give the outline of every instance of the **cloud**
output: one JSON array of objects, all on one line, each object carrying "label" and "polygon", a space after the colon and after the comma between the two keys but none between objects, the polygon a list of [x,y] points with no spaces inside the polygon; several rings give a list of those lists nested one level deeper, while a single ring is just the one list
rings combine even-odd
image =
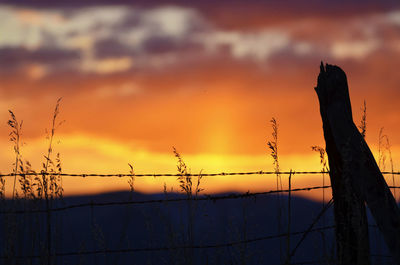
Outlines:
[{"label": "cloud", "polygon": [[148,25],[158,32],[158,34],[162,36],[167,36],[178,39],[190,33],[199,21],[200,19],[198,14],[193,9],[177,7],[167,6],[165,7],[155,8],[143,13],[143,24]]},{"label": "cloud", "polygon": [[112,86],[111,85],[99,87],[96,92],[99,97],[101,98],[122,97],[127,97],[139,94],[142,92],[142,89],[138,84],[131,81],[127,81],[121,84]]},{"label": "cloud", "polygon": [[63,71],[73,66],[72,62],[79,60],[79,53],[76,51],[66,50],[54,48],[43,48],[32,50],[22,47],[5,47],[0,49],[0,72],[9,74],[16,73],[25,73],[28,78],[37,80],[51,73]]},{"label": "cloud", "polygon": [[92,72],[100,74],[107,74],[117,72],[125,71],[131,68],[133,63],[131,58],[129,57],[120,57],[118,58],[112,58],[100,59],[88,60],[84,62],[82,66],[82,70],[88,72]]},{"label": "cloud", "polygon": [[[26,49],[33,52],[47,50],[59,50],[80,53],[79,61],[74,60],[75,66],[82,71],[96,72],[100,74],[110,73],[127,70],[132,64],[132,60],[144,63],[151,60],[145,60],[145,56],[151,57],[154,53],[176,51],[184,47],[191,47],[190,43],[186,41],[191,33],[198,28],[200,24],[198,15],[193,9],[167,6],[151,9],[128,8],[123,6],[107,7],[95,7],[67,10],[62,9],[42,10],[27,9],[4,6],[0,6],[0,16],[5,19],[6,23],[0,23],[0,48]],[[105,58],[96,58],[100,56],[105,56],[101,53],[105,50],[112,55]],[[56,61],[59,54],[52,54]]]},{"label": "cloud", "polygon": [[386,17],[387,21],[394,24],[398,26],[400,26],[400,11],[398,10],[390,12],[389,12]]},{"label": "cloud", "polygon": [[[327,17],[311,12],[312,16],[296,15],[292,18],[290,9],[281,17],[269,17],[270,21],[247,21],[253,15],[237,16],[241,12],[229,13],[224,9],[220,14],[236,24],[221,24],[217,17],[188,5],[184,7],[171,6],[157,7],[118,6],[110,7],[36,9],[32,8],[2,7],[9,16],[0,16],[2,32],[0,40],[0,71],[2,106],[4,110],[12,109],[27,123],[23,133],[28,137],[40,136],[48,124],[54,102],[58,97],[63,96],[61,116],[68,121],[61,129],[68,133],[85,133],[119,140],[125,144],[134,139],[151,151],[169,152],[172,144],[184,153],[221,152],[265,154],[265,139],[270,133],[267,123],[271,116],[276,116],[281,125],[282,153],[289,153],[297,150],[308,152],[310,145],[323,143],[317,99],[314,90],[320,59],[340,65],[348,73],[355,115],[359,115],[359,109],[365,97],[370,111],[370,139],[377,139],[374,134],[384,125],[394,137],[392,142],[399,141],[396,133],[399,115],[397,105],[399,77],[397,72],[399,45],[399,26],[396,11]],[[4,73],[7,68],[17,74]],[[9,23],[9,27],[4,30],[3,23]],[[7,131],[5,122],[0,129]]]},{"label": "cloud", "polygon": [[79,57],[79,52],[72,50],[66,50],[58,48],[43,48],[31,50],[21,47],[15,46],[17,47],[6,47],[0,48],[0,56],[1,62],[8,65],[17,64],[21,64],[25,62],[34,63],[42,63],[47,64],[64,62],[67,60],[77,60]]},{"label": "cloud", "polygon": [[334,42],[331,47],[331,52],[334,58],[341,59],[355,59],[359,60],[363,59],[377,49],[380,45],[379,41],[374,39],[363,41],[344,41]]},{"label": "cloud", "polygon": [[204,44],[209,51],[215,51],[222,47],[226,47],[230,52],[234,58],[240,59],[247,58],[252,58],[256,60],[266,60],[275,53],[288,47],[289,43],[289,36],[283,32],[271,30],[267,31],[254,33],[243,33],[235,31],[227,32],[222,31],[220,32],[207,33],[203,35],[199,36],[199,41],[204,41]]},{"label": "cloud", "polygon": [[26,69],[27,74],[31,79],[35,80],[40,79],[47,75],[49,71],[47,67],[43,65],[39,64],[31,64],[33,65],[29,65]]},{"label": "cloud", "polygon": [[201,8],[172,5],[139,7],[127,5],[112,5],[75,8],[63,8],[41,9],[0,6],[0,16],[5,22],[0,24],[0,55],[19,67],[37,66],[41,65],[46,77],[57,71],[73,71],[77,74],[94,74],[105,75],[138,70],[160,70],[175,64],[185,64],[190,61],[193,65],[206,58],[222,58],[226,56],[240,62],[251,62],[261,65],[270,65],[278,59],[290,63],[296,60],[305,60],[311,58],[342,60],[363,60],[384,49],[398,51],[399,36],[398,32],[399,18],[398,10],[374,14],[367,13],[344,17],[339,20],[319,17],[301,18],[297,20],[289,19],[285,22],[267,23],[263,26],[240,28],[227,28],[217,23],[218,17],[206,16]]},{"label": "cloud", "polygon": [[123,28],[120,28],[117,38],[122,45],[137,53],[148,53],[153,51],[151,46],[155,46],[159,47],[163,46],[178,49],[183,46],[188,46],[193,35],[207,27],[206,23],[201,18],[195,10],[188,8],[184,8],[176,6],[167,6],[151,9],[141,10],[134,19],[132,23],[128,23],[128,21],[122,22]]},{"label": "cloud", "polygon": [[20,10],[16,8],[12,8],[7,6],[0,7],[0,15],[1,19],[0,28],[0,34],[3,38],[0,38],[0,47],[21,47],[29,49],[34,49],[42,45],[41,30],[42,25],[53,25],[56,23],[48,13],[44,13],[33,10],[28,11],[24,9]]}]

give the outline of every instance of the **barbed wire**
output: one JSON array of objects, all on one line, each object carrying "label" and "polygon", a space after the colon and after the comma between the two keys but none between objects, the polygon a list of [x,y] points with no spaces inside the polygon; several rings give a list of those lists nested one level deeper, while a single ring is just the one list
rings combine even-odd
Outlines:
[{"label": "barbed wire", "polygon": [[[328,264],[332,264],[328,261],[333,262],[334,260],[332,259],[327,259],[323,260],[317,260],[309,261],[295,262],[291,262],[287,264],[294,265],[298,265],[315,264],[322,264],[326,263]],[[336,263],[332,263],[333,264],[334,264]]]},{"label": "barbed wire", "polygon": [[[217,248],[228,247],[256,242],[259,241],[274,239],[288,236],[288,233],[282,233],[280,234],[263,236],[250,239],[233,241],[224,243],[201,245],[192,245],[172,246],[168,246],[148,248],[136,248],[114,249],[95,250],[89,251],[82,251],[60,252],[50,255],[51,257],[55,257],[83,255],[108,254],[122,253],[135,252],[144,252],[165,251],[187,249],[202,249]],[[12,258],[23,259],[34,259],[44,257],[40,255],[28,255],[26,256],[16,256],[14,257],[0,256],[0,259]],[[332,225],[331,226],[327,226],[316,228],[308,232],[315,232],[332,229],[336,226]],[[290,233],[290,235],[302,235],[308,231],[301,231],[297,232]]]},{"label": "barbed wire", "polygon": [[[133,176],[138,177],[177,177],[182,176],[182,174],[176,173],[143,173],[139,174],[119,173],[102,174],[96,173],[68,173],[46,172],[29,172],[25,173],[14,173],[0,174],[0,177],[19,176],[25,176],[48,175],[59,175],[65,177],[83,177],[81,178],[90,177],[129,177]],[[310,174],[329,174],[329,171],[283,171],[279,172],[271,171],[264,171],[260,171],[238,172],[230,172],[208,173],[201,173],[195,174],[193,173],[183,174],[183,176],[197,176],[201,175],[202,177],[223,176],[229,176],[252,175],[286,175],[295,174],[299,175]],[[400,171],[393,172],[387,171],[383,171],[382,174],[387,175],[387,174],[400,175]]]},{"label": "barbed wire", "polygon": [[[124,253],[141,252],[168,251],[190,249],[205,249],[214,248],[231,247],[237,245],[241,245],[261,241],[280,238],[288,236],[288,233],[282,233],[280,234],[263,236],[245,240],[240,240],[216,244],[196,245],[169,246],[146,248],[135,248],[113,249],[109,249],[86,251],[81,251],[59,252],[49,255],[52,257],[61,257],[70,256],[85,255],[108,254]],[[303,231],[295,232],[290,233],[291,236],[301,235],[312,232],[316,232],[333,229],[335,228],[334,224],[329,226],[326,226],[312,229],[308,229]],[[42,255],[28,255],[24,256],[0,256],[0,259],[33,259],[42,258]],[[302,262],[295,262],[290,264],[312,264],[320,262],[318,261],[306,261]],[[392,258],[388,255],[372,254],[370,256],[375,257],[379,257]]]},{"label": "barbed wire", "polygon": [[286,261],[290,261],[291,257],[293,257],[299,247],[305,239],[307,235],[311,232],[314,226],[319,220],[322,216],[330,207],[334,202],[333,196],[330,200],[323,208],[317,216],[318,217],[315,217],[313,221],[305,232],[306,233],[303,233],[302,237],[296,245],[294,249],[291,251],[289,256],[287,258],[289,259]]},{"label": "barbed wire", "polygon": [[[238,194],[233,193],[225,195],[206,195],[199,197],[185,198],[163,199],[159,199],[136,201],[127,201],[105,202],[94,202],[75,204],[49,209],[24,210],[8,211],[1,211],[0,214],[26,214],[41,213],[65,211],[66,210],[85,207],[98,207],[107,206],[130,205],[146,204],[161,203],[169,203],[187,201],[204,201],[208,200],[214,202],[219,200],[234,199],[254,197],[271,194],[280,193],[284,193],[289,192],[289,188],[284,190],[273,190],[261,192],[249,192]],[[290,192],[307,191],[331,188],[331,185],[325,186],[316,186],[300,188],[290,189]],[[388,186],[389,188],[393,188],[400,189],[400,186]]]},{"label": "barbed wire", "polygon": [[[278,193],[282,193],[289,192],[287,188],[286,190],[273,190],[262,192],[254,192],[252,193],[248,192],[239,194],[217,195],[206,195],[199,197],[193,197],[192,199],[186,198],[163,199],[159,199],[136,201],[128,201],[106,202],[94,202],[77,204],[60,207],[49,209],[28,210],[10,211],[4,211],[0,212],[2,214],[14,214],[37,213],[47,213],[47,211],[55,212],[68,210],[70,209],[86,207],[112,206],[119,205],[151,204],[156,203],[166,203],[188,201],[203,201],[207,200],[215,202],[219,200],[234,199],[244,198],[251,197],[255,197],[263,195]],[[302,188],[290,189],[290,192],[305,191],[310,191],[312,190],[329,188],[332,186],[315,186],[313,187],[308,187]]]},{"label": "barbed wire", "polygon": [[393,257],[389,255],[376,254],[372,254],[369,256],[374,257],[390,258],[394,258]]},{"label": "barbed wire", "polygon": [[[315,186],[286,190],[269,190],[271,191],[237,194],[219,195],[215,196],[209,195],[190,199],[186,198],[164,199],[137,201],[101,202],[94,203],[94,202],[78,204],[44,210],[39,210],[3,211],[2,214],[14,214],[37,213],[42,213],[62,211],[75,208],[86,207],[124,205],[144,204],[177,202],[190,200],[199,201],[209,200],[214,202],[218,200],[233,199],[251,197],[276,193],[280,193],[302,191],[308,191],[329,188],[332,186]],[[189,249],[202,249],[228,247],[236,245],[289,236],[287,232],[282,234],[259,237],[251,239],[235,241],[217,244],[201,245],[190,245],[149,248],[131,248],[108,250],[101,250],[70,252],[65,252],[55,253],[49,256],[69,256],[84,255],[107,254],[117,253],[138,252],[166,251],[170,250]],[[204,176],[235,175],[268,174],[276,174],[276,172],[268,172],[261,171],[257,172],[218,173],[206,174],[201,174]],[[308,230],[290,233],[289,235],[298,235],[302,234],[303,236],[299,243],[304,239],[305,235],[312,232],[335,228],[335,226],[329,226],[313,229],[311,225]],[[0,259],[14,258],[21,259],[32,259],[41,258],[43,255],[31,255],[29,256],[17,256],[13,257],[7,256],[0,256]],[[303,171],[301,172],[279,172],[279,174],[321,174],[330,172]],[[303,262],[296,262],[292,264],[310,264],[317,263],[320,261],[307,261]],[[120,176],[121,174],[98,175],[93,173],[88,176]],[[181,174],[159,174],[156,176],[181,176]],[[390,258],[392,256],[372,254],[371,257],[383,257]],[[389,188],[400,188],[400,186],[389,186]],[[393,174],[393,172],[381,172],[384,174]],[[74,174],[73,176],[82,176],[86,174]],[[140,176],[155,176],[148,174],[143,174]],[[130,174],[126,174],[122,176],[133,176]],[[187,174],[193,176],[198,176],[194,174]],[[15,174],[10,174],[10,176],[14,176]],[[25,174],[16,174],[23,175]]]},{"label": "barbed wire", "polygon": [[[315,264],[325,264],[323,263],[330,264],[336,264],[335,259],[331,259],[327,258],[329,259],[315,260],[310,261],[292,262],[288,263],[291,265],[298,265]],[[374,254],[370,254],[370,257],[375,257],[388,258],[392,258],[392,256],[388,255]]]},{"label": "barbed wire", "polygon": [[[248,198],[277,193],[295,192],[331,188],[331,186],[314,186],[301,188],[280,190],[272,190],[261,192],[248,192],[240,194],[214,195],[204,195],[200,197],[187,198],[155,199],[151,200],[131,201],[101,202],[95,202],[75,204],[54,208],[46,209],[3,211],[0,214],[23,214],[56,212],[85,207],[94,207],[124,205],[132,205],[189,201],[214,201],[230,199]],[[203,245],[161,246],[163,247],[142,248],[106,249],[102,250],[59,252],[51,254],[52,257],[84,255],[106,254],[136,252],[143,252],[164,251],[186,249],[202,249],[228,247],[265,240],[284,237],[291,235],[303,235],[298,245],[302,242],[308,233],[336,228],[333,226],[327,226],[313,229],[314,221],[313,224],[305,231],[257,237],[252,239],[233,241],[224,243]],[[0,174],[0,177],[15,176],[40,175],[58,175],[68,177],[129,177],[133,176],[138,177],[180,177],[182,174],[163,173],[153,174],[149,173],[137,174],[103,174],[91,173],[87,174],[81,173],[66,173],[44,172],[37,173],[33,172],[27,173],[16,173]],[[226,176],[261,175],[319,174],[329,174],[329,171],[284,171],[280,172],[270,171],[264,171],[237,172],[204,173],[196,174],[184,174],[185,176]],[[43,257],[42,255],[30,255],[26,256],[0,256],[0,259],[14,258],[19,259],[35,259]],[[320,261],[306,261],[302,262],[296,262],[292,264],[310,264],[317,263]],[[382,174],[400,175],[400,172],[395,172],[383,171]],[[392,256],[372,254],[371,257],[383,257],[390,258]],[[389,186],[389,188],[395,188],[399,190],[400,186]],[[294,256],[297,247],[292,251],[291,256]]]}]

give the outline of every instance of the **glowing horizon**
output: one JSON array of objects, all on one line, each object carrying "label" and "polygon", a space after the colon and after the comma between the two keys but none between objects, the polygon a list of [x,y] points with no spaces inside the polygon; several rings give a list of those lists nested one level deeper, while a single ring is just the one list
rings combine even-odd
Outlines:
[{"label": "glowing horizon", "polygon": [[[314,89],[321,61],[341,66],[347,74],[355,124],[359,125],[364,99],[367,104],[367,141],[375,156],[379,157],[379,135],[381,128],[390,141],[394,170],[399,169],[400,149],[400,103],[400,78],[398,73],[400,50],[400,5],[387,0],[377,4],[354,5],[332,3],[329,9],[314,1],[305,8],[294,0],[288,5],[261,4],[256,1],[229,5],[190,1],[184,5],[175,1],[162,2],[155,1],[132,4],[119,0],[112,4],[86,4],[73,0],[66,3],[45,2],[40,4],[25,0],[15,4],[0,4],[0,122],[0,146],[4,151],[0,156],[0,171],[12,172],[13,155],[12,144],[7,140],[10,129],[6,123],[11,109],[24,122],[22,156],[31,162],[35,170],[39,171],[47,148],[44,130],[49,128],[55,101],[62,96],[59,120],[67,120],[57,131],[54,152],[60,152],[64,173],[128,173],[128,162],[134,165],[136,173],[176,173],[176,161],[171,148],[175,146],[193,172],[274,171],[266,142],[271,139],[270,118],[275,117],[279,124],[279,156],[281,171],[320,171],[318,154],[310,150],[312,145],[324,146],[318,101]],[[275,177],[256,176],[251,178],[212,178],[203,180],[206,193],[260,191],[274,189]],[[89,194],[129,189],[126,179],[80,179],[81,183],[64,178],[65,195]],[[168,187],[178,188],[176,179],[138,179],[135,190],[146,193],[162,192],[165,180]],[[322,183],[321,176],[295,176],[294,187],[318,186]],[[318,192],[301,192],[301,196],[317,200],[322,195]]]},{"label": "glowing horizon", "polygon": [[[62,173],[79,174],[129,174],[128,162],[133,165],[135,174],[177,174],[177,161],[172,151],[168,154],[150,152],[146,150],[133,150],[122,143],[107,139],[78,135],[56,135],[56,143],[53,147],[53,152],[61,154]],[[273,160],[266,148],[266,153],[261,155],[197,154],[187,155],[180,153],[192,174],[208,173],[237,172],[274,171]],[[201,186],[204,190],[201,194],[208,194],[230,192],[262,192],[270,190],[276,190],[276,175],[219,176],[202,178]],[[310,149],[307,154],[292,154],[279,156],[280,172],[294,171],[292,178],[292,188],[304,188],[314,186],[330,185],[329,177],[326,173],[324,181],[321,174],[296,174],[296,172],[309,171],[321,171],[321,166],[319,162],[319,154]],[[72,196],[90,194],[96,194],[104,192],[129,191],[128,177],[72,177],[64,176],[63,180],[64,196]],[[179,185],[176,177],[136,177],[134,187],[136,192],[147,193],[163,193],[165,184],[168,191],[180,192]],[[21,149],[21,154],[24,161],[29,161],[36,172],[40,173],[43,157],[48,147],[48,139],[43,138],[25,144]],[[0,167],[9,170],[1,173],[13,172],[12,164],[15,160],[12,151],[12,143],[0,141],[0,145],[4,151],[8,146],[9,152],[2,155]],[[296,192],[294,195],[308,198],[317,201],[322,199],[322,190]],[[6,195],[10,196],[14,177],[7,177],[6,188]],[[288,189],[288,174],[281,175],[283,189]],[[398,161],[399,147],[392,147],[393,160]],[[389,185],[393,185],[391,176],[387,175],[386,179]],[[390,172],[390,165],[386,163],[386,169]],[[374,147],[372,150],[376,155],[378,150]],[[326,189],[325,194],[330,194],[330,189]],[[37,153],[44,154],[38,157]],[[195,182],[197,177],[193,177]]]}]

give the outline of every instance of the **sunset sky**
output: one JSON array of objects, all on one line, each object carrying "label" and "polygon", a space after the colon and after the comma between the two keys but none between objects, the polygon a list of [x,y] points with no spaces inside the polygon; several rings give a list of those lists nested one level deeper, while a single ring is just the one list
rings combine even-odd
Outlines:
[{"label": "sunset sky", "polygon": [[[262,1],[155,1],[151,0],[129,1],[45,1],[23,0],[19,1],[0,1],[0,122],[0,169],[2,173],[12,172],[13,147],[9,139],[8,110],[12,110],[23,123],[23,142],[22,155],[39,171],[47,146],[45,128],[50,129],[52,115],[57,99],[62,97],[59,119],[65,121],[56,132],[55,152],[60,152],[64,173],[129,173],[128,163],[134,164],[135,173],[176,173],[176,160],[172,151],[174,146],[194,173],[245,171],[273,170],[272,159],[266,143],[272,139],[271,118],[275,117],[279,124],[279,157],[282,170],[320,170],[318,153],[311,151],[311,146],[324,144],[318,100],[314,90],[321,61],[338,65],[347,73],[355,123],[359,124],[364,99],[367,105],[367,141],[377,158],[380,127],[389,138],[396,171],[400,167],[400,3],[396,1]],[[275,178],[266,176],[248,177],[217,177],[203,179],[206,193],[225,191],[259,191],[275,187]],[[128,188],[127,179],[64,179],[65,194],[94,193]],[[178,182],[173,178],[147,179],[136,180],[136,190],[144,192],[161,192],[165,181],[170,188]],[[321,176],[298,176],[294,176],[294,188],[322,184]]]}]

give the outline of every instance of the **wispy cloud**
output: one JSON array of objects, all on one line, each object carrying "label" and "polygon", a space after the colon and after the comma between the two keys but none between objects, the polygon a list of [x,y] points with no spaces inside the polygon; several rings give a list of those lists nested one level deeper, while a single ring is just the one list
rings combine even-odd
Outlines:
[{"label": "wispy cloud", "polygon": [[102,86],[97,89],[97,95],[101,98],[110,98],[117,97],[125,98],[131,96],[140,94],[142,92],[142,88],[136,83],[132,81],[128,81],[121,84],[110,86],[112,85]]},{"label": "wispy cloud", "polygon": [[[379,14],[369,14],[344,18],[347,27],[343,29],[343,21],[324,20],[318,21],[305,18],[295,21],[250,29],[227,29],[220,26],[194,8],[175,6],[165,6],[150,8],[140,8],[128,6],[113,6],[109,7],[99,6],[76,9],[32,9],[4,6],[0,6],[1,27],[0,52],[9,53],[10,48],[26,54],[19,57],[19,61],[36,65],[40,64],[47,74],[57,70],[68,68],[77,70],[82,73],[108,74],[146,68],[158,68],[170,65],[183,63],[189,58],[217,57],[226,53],[235,60],[253,61],[260,64],[269,64],[272,59],[286,53],[288,60],[298,60],[306,56],[341,60],[348,59],[361,60],[383,48],[397,50],[398,35],[382,34],[396,30],[400,23],[398,10]],[[48,54],[48,50],[57,52]],[[62,60],[56,60],[61,56]]]},{"label": "wispy cloud", "polygon": [[[100,1],[2,0],[11,3],[0,7],[0,121],[8,119],[7,109],[11,109],[24,121],[23,136],[28,145],[24,149],[24,153],[38,163],[44,140],[44,128],[48,127],[53,106],[57,98],[63,97],[60,116],[68,122],[60,128],[63,160],[67,171],[121,171],[132,159],[141,171],[174,170],[175,161],[170,146],[175,145],[199,171],[206,164],[208,170],[259,169],[269,164],[264,142],[270,133],[268,122],[271,117],[276,117],[280,124],[281,153],[288,167],[306,168],[318,162],[318,158],[310,152],[310,146],[324,143],[317,99],[313,89],[321,60],[340,65],[348,74],[355,118],[357,122],[363,99],[367,100],[369,127],[367,137],[372,144],[378,137],[379,128],[383,125],[392,139],[394,159],[400,155],[399,141],[400,107],[398,103],[400,78],[398,74],[400,49],[400,9],[392,8],[397,0],[351,2],[310,0],[305,4],[295,0],[283,1],[193,1],[187,1],[127,0]],[[12,152],[0,156],[0,165],[5,168],[12,164]],[[0,123],[0,133],[6,137],[9,129],[5,122]],[[0,145],[11,150],[11,146],[4,137]]]},{"label": "wispy cloud", "polygon": [[363,41],[344,41],[334,42],[331,46],[331,53],[334,58],[339,59],[359,59],[357,60],[363,59],[370,54],[376,50],[380,45],[379,41],[374,39],[370,39]]},{"label": "wispy cloud", "polygon": [[290,43],[290,38],[286,32],[277,30],[266,30],[261,32],[245,33],[234,31],[222,31],[208,32],[202,35],[198,36],[198,41],[203,42],[207,51],[216,52],[222,48],[228,49],[233,57],[237,59],[245,59],[250,58],[259,61],[265,61],[267,60],[276,53],[289,47]]}]

